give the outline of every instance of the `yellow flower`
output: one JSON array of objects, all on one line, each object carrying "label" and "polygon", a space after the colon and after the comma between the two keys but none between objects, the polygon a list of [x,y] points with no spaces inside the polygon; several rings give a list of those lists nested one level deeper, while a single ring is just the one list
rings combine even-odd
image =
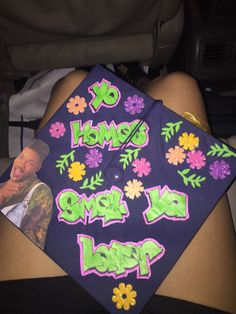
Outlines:
[{"label": "yellow flower", "polygon": [[144,191],[144,187],[142,186],[142,182],[135,179],[133,181],[129,180],[123,190],[127,192],[125,193],[128,198],[133,199],[136,197],[138,197],[137,198],[141,196],[141,194],[140,192]]},{"label": "yellow flower", "polygon": [[77,162],[73,162],[68,170],[68,177],[74,181],[78,181],[82,180],[83,177],[86,173],[85,169],[85,165],[83,163]]},{"label": "yellow flower", "polygon": [[70,98],[68,103],[66,105],[68,109],[68,112],[77,115],[80,113],[83,113],[87,105],[85,98],[78,96],[73,97]]},{"label": "yellow flower", "polygon": [[181,147],[182,145],[184,149],[194,150],[199,144],[199,138],[197,137],[192,133],[189,134],[185,132],[179,137],[179,144]]},{"label": "yellow flower", "polygon": [[125,285],[124,283],[120,283],[118,289],[116,286],[113,290],[114,295],[112,296],[112,300],[115,304],[116,302],[116,308],[118,309],[122,309],[122,308],[126,311],[130,310],[130,306],[134,306],[136,304],[136,300],[135,299],[137,295],[136,291],[134,290],[131,284]]}]

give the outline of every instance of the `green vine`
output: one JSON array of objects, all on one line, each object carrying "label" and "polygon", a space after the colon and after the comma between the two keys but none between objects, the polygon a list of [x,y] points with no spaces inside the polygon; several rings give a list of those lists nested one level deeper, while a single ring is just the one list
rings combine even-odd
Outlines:
[{"label": "green vine", "polygon": [[120,157],[123,157],[119,160],[120,164],[121,162],[124,170],[125,170],[128,165],[135,159],[138,157],[139,151],[142,149],[138,148],[136,149],[127,149],[125,150],[126,154],[125,153],[120,155]]},{"label": "green vine", "polygon": [[178,172],[182,178],[185,185],[188,186],[189,182],[193,188],[197,187],[201,187],[201,182],[205,181],[206,179],[206,177],[197,176],[197,174],[191,174],[190,176],[186,176],[190,171],[190,169],[185,169],[183,170]]},{"label": "green vine", "polygon": [[222,148],[220,145],[216,144],[209,147],[212,149],[207,152],[207,156],[213,156],[217,155],[217,157],[221,156],[222,157],[236,157],[236,153],[232,152],[228,147],[227,145],[223,144],[222,143]]},{"label": "green vine", "polygon": [[99,172],[90,178],[91,179],[86,178],[83,183],[83,185],[79,188],[82,189],[87,189],[96,190],[96,186],[101,186],[104,181],[104,179],[102,177],[102,171],[99,171]]},{"label": "green vine", "polygon": [[72,150],[70,153],[61,155],[59,160],[56,161],[57,165],[56,164],[56,168],[58,168],[61,175],[62,175],[63,171],[65,171],[65,167],[68,167],[69,163],[68,159],[69,160],[70,159],[72,163],[74,160],[74,156],[75,150]]},{"label": "green vine", "polygon": [[184,122],[182,121],[178,121],[180,122],[172,123],[170,122],[166,123],[166,127],[163,127],[162,130],[161,135],[165,136],[165,141],[166,143],[170,140],[173,135],[179,131],[180,127],[180,125]]}]

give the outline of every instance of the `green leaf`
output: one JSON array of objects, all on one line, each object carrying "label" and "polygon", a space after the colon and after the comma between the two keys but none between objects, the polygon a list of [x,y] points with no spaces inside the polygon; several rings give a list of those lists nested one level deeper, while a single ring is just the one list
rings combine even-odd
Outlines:
[{"label": "green leaf", "polygon": [[200,177],[202,178],[198,181],[202,182],[206,180],[206,177]]},{"label": "green leaf", "polygon": [[172,123],[170,122],[166,123],[166,127],[163,127],[161,130],[161,135],[164,136],[165,136],[165,142],[168,142],[171,138],[172,136],[173,138],[174,134],[178,132],[180,128],[180,125],[184,122],[182,121],[178,121],[180,122]]},{"label": "green leaf", "polygon": [[123,158],[120,158],[119,162],[123,164],[123,169],[125,170],[128,165],[132,163],[132,161],[138,157],[138,153],[140,149],[141,148],[136,148],[138,149],[126,149],[125,151],[126,153],[119,154],[121,155],[119,156]]},{"label": "green leaf", "polygon": [[68,167],[69,165],[69,158],[73,163],[74,159],[74,156],[75,150],[72,150],[70,153],[66,154],[64,154],[60,155],[60,159],[58,160],[56,160],[56,165],[57,163],[56,167],[60,169],[59,170],[60,174],[62,174],[64,170],[65,172],[65,167]]},{"label": "green leaf", "polygon": [[179,131],[180,127],[180,125],[184,122],[180,121],[177,125],[176,123],[175,129],[176,133]]},{"label": "green leaf", "polygon": [[190,169],[185,169],[181,171],[177,171],[180,176],[182,177],[183,181],[183,182],[187,187],[189,183],[190,183],[193,188],[197,187],[201,187],[200,181],[201,182],[202,182],[206,180],[206,177],[197,176],[195,173],[188,176],[186,175],[189,173]]},{"label": "green leaf", "polygon": [[90,178],[90,181],[87,177],[84,181],[83,184],[80,188],[81,189],[87,189],[96,190],[96,186],[101,186],[104,181],[104,179],[102,177],[102,171],[99,171],[99,172]]},{"label": "green leaf", "polygon": [[213,155],[212,156],[218,155],[216,156],[220,157],[218,156],[227,157],[236,157],[236,154],[232,151],[224,144],[223,143],[221,148],[220,145],[216,143],[213,147],[213,145],[210,146],[211,149],[207,152],[207,156]]},{"label": "green leaf", "polygon": [[186,174],[189,173],[190,169],[186,168],[188,169],[184,169],[183,171],[181,171],[182,174]]},{"label": "green leaf", "polygon": [[194,189],[195,187],[195,181],[190,181],[191,184]]},{"label": "green leaf", "polygon": [[134,159],[137,159],[139,152],[139,150],[136,150],[134,153]]},{"label": "green leaf", "polygon": [[195,182],[197,187],[200,187],[201,186],[199,181],[197,181]]},{"label": "green leaf", "polygon": [[226,152],[228,153],[225,153],[221,156],[224,157],[231,157],[232,156],[230,152]]},{"label": "green leaf", "polygon": [[83,185],[85,185],[85,187],[88,183],[88,178],[87,178],[83,181]]}]

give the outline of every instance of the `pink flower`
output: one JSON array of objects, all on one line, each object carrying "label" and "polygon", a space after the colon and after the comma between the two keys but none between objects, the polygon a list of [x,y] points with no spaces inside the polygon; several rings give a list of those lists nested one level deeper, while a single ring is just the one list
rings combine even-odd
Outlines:
[{"label": "pink flower", "polygon": [[146,158],[142,158],[140,159],[136,159],[132,162],[132,166],[134,167],[133,171],[138,174],[136,175],[139,177],[150,175],[149,174],[151,170],[150,162],[145,159]]},{"label": "pink flower", "polygon": [[49,130],[50,135],[54,138],[59,138],[63,136],[66,131],[66,129],[63,123],[57,122],[56,122],[52,124]]},{"label": "pink flower", "polygon": [[205,166],[206,163],[205,162],[206,158],[202,151],[198,150],[199,151],[192,151],[188,152],[187,157],[188,157],[186,162],[190,164],[190,168],[195,169],[200,169]]}]

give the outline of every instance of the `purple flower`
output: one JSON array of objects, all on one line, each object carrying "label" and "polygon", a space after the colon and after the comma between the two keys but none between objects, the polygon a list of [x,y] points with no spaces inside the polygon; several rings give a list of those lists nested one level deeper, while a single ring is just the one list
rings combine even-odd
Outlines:
[{"label": "purple flower", "polygon": [[124,101],[125,111],[128,112],[133,115],[136,113],[140,113],[144,107],[145,106],[144,101],[145,100],[141,97],[136,96],[138,95],[134,95],[133,97],[129,96],[125,102]]},{"label": "purple flower", "polygon": [[217,161],[219,160],[215,161],[209,166],[210,172],[209,172],[212,177],[217,180],[218,179],[225,179],[227,175],[230,175],[231,173],[230,165],[223,160]]},{"label": "purple flower", "polygon": [[92,149],[85,155],[86,161],[85,159],[85,164],[90,168],[95,168],[99,166],[99,162],[100,164],[102,161],[102,153],[97,150],[99,149]]}]

